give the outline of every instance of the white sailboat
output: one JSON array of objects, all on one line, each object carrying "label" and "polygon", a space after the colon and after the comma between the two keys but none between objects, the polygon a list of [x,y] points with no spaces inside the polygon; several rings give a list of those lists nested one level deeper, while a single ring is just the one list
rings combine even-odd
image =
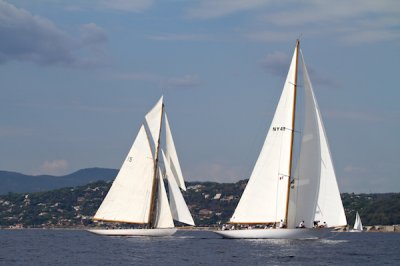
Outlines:
[{"label": "white sailboat", "polygon": [[[299,40],[297,42],[284,87],[264,144],[246,187],[235,211],[229,223],[240,225],[263,225],[263,229],[215,231],[220,235],[226,238],[266,238],[295,239],[316,238],[327,231],[315,226],[314,222],[319,221],[326,226],[333,227],[345,226],[347,223],[337,183],[336,178],[322,119],[299,45]],[[295,128],[295,121],[298,110],[296,103],[298,95],[297,89],[303,89],[303,103],[304,115],[302,129]],[[301,129],[301,146],[296,165],[294,167],[294,137]],[[303,86],[297,86],[299,64],[302,68],[303,76]],[[305,228],[296,228],[300,223],[304,224]],[[276,228],[281,222],[285,228]]]},{"label": "white sailboat", "polygon": [[[110,229],[88,230],[91,232],[102,235],[123,236],[166,236],[174,234],[176,230],[173,220],[194,226],[194,222],[182,195],[180,189],[186,190],[184,181],[171,132],[168,120],[164,109],[163,96],[145,117],[145,121],[140,128],[139,132],[118,174],[106,196],[93,219],[99,221],[138,224],[143,228],[127,229]],[[165,125],[165,154],[161,147],[161,139],[163,124]],[[164,177],[168,182],[169,190],[169,201],[164,184]],[[161,153],[164,166],[162,171],[159,159]]]},{"label": "white sailboat", "polygon": [[363,226],[361,220],[361,219],[358,212],[357,211],[356,216],[354,226],[352,230],[349,232],[362,232],[363,230]]}]

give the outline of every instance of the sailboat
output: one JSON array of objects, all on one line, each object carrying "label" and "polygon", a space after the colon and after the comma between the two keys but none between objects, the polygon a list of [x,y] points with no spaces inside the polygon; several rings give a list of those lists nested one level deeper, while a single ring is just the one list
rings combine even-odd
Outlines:
[{"label": "sailboat", "polygon": [[[300,43],[298,39],[296,45],[282,93],[266,138],[254,168],[245,189],[229,223],[233,225],[234,230],[221,230],[215,232],[225,238],[260,238],[299,239],[318,238],[327,233],[327,229],[320,228],[347,226],[347,223],[343,207],[322,119],[312,86],[300,47]],[[303,123],[295,123],[301,106],[298,101],[300,88],[303,93]],[[297,160],[295,162],[294,149],[294,140],[297,134],[300,142]],[[297,86],[299,67],[301,67],[303,75],[303,86]],[[253,229],[239,229],[247,226]],[[297,228],[300,224],[302,228]]]},{"label": "sailboat", "polygon": [[[127,229],[109,229],[89,230],[90,232],[102,235],[121,236],[168,236],[173,234],[177,231],[173,220],[186,224],[194,226],[194,222],[180,190],[186,190],[182,173],[166,112],[162,96],[155,106],[148,112],[135,140],[128,154],[125,159],[119,172],[107,194],[93,218],[93,220],[110,222],[138,224],[141,228]],[[165,125],[165,153],[161,146],[162,132],[163,124]],[[168,183],[169,201],[164,182],[165,178]],[[159,158],[162,157],[163,167]]]},{"label": "sailboat", "polygon": [[356,216],[354,226],[352,230],[349,232],[362,232],[363,230],[363,226],[361,220],[361,219],[358,212],[356,212]]}]

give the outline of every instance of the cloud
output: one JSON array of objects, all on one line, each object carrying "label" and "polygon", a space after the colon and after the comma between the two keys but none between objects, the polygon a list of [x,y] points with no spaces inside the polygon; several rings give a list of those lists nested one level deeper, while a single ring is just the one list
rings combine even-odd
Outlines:
[{"label": "cloud", "polygon": [[148,36],[149,39],[159,41],[197,41],[208,40],[212,39],[210,37],[206,35],[194,34],[163,34],[161,35],[154,35]]},{"label": "cloud", "polygon": [[2,39],[0,43],[0,63],[4,63],[10,61],[15,61],[32,62],[41,65],[83,66],[88,65],[95,65],[99,63],[99,53],[92,48],[102,46],[107,42],[107,37],[104,31],[93,23],[82,25],[80,29],[82,34],[81,38],[76,39],[66,33],[57,27],[54,23],[47,19],[39,16],[35,16],[23,9],[19,9],[8,3],[0,0],[0,35]]},{"label": "cloud", "polygon": [[319,35],[335,34],[341,42],[349,44],[357,44],[361,43],[387,41],[400,39],[399,31],[400,21],[400,6],[396,0],[386,0],[380,1],[368,0],[340,1],[328,2],[321,0],[307,1],[294,1],[290,4],[283,5],[272,11],[265,9],[264,20],[272,25],[276,26],[282,33],[294,27],[298,30],[305,29]]},{"label": "cloud", "polygon": [[245,0],[247,1],[239,0],[205,0],[201,1],[196,1],[198,2],[197,6],[189,8],[186,12],[186,17],[194,19],[205,19],[216,18],[232,14],[237,12],[249,10],[257,8],[268,4],[274,1],[266,0]]},{"label": "cloud", "polygon": [[119,11],[130,12],[141,12],[149,8],[153,5],[153,0],[111,0],[113,1],[107,0],[102,0],[100,3],[100,7]]},{"label": "cloud", "polygon": [[51,161],[46,161],[40,166],[39,171],[40,174],[53,175],[61,175],[66,173],[66,170],[68,170],[68,162],[65,160],[55,160]]},{"label": "cloud", "polygon": [[176,78],[176,77],[166,79],[161,82],[162,87],[165,88],[181,89],[197,87],[200,83],[200,82],[197,76],[195,75],[187,75],[185,76]]},{"label": "cloud", "polygon": [[184,89],[193,88],[199,86],[201,83],[197,75],[187,75],[179,77],[166,77],[159,75],[148,73],[116,73],[111,75],[111,79],[124,80],[139,81],[143,81],[156,84],[160,87],[164,89]]},{"label": "cloud", "polygon": [[289,66],[290,62],[290,58],[286,53],[280,52],[272,52],[274,53],[267,54],[260,62],[260,66],[269,74],[276,76],[285,77],[287,73]]}]

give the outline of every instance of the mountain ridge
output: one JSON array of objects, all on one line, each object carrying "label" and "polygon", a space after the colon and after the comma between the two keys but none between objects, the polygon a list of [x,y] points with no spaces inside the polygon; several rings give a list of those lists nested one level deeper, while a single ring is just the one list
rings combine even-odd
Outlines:
[{"label": "mountain ridge", "polygon": [[11,171],[0,170],[0,196],[10,192],[15,193],[26,193],[39,192],[51,190],[66,187],[73,187],[82,185],[101,180],[106,181],[110,181],[114,179],[118,172],[117,169],[95,167],[87,168],[81,169],[69,174],[61,176],[45,175],[29,175]]}]

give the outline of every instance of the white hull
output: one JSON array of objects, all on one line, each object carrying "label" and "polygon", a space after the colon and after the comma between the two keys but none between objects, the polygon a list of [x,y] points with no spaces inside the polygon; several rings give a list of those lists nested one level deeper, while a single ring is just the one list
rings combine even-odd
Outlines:
[{"label": "white hull", "polygon": [[297,228],[295,229],[259,229],[237,230],[213,231],[224,238],[241,239],[317,239],[328,235],[331,229],[327,228],[323,229],[312,229],[304,228],[306,229]]},{"label": "white hull", "polygon": [[348,232],[364,232],[361,230],[353,229]]},{"label": "white hull", "polygon": [[111,236],[148,236],[155,237],[170,236],[174,234],[177,230],[176,228],[158,228],[154,229],[100,229],[88,230],[89,232],[100,235]]}]

